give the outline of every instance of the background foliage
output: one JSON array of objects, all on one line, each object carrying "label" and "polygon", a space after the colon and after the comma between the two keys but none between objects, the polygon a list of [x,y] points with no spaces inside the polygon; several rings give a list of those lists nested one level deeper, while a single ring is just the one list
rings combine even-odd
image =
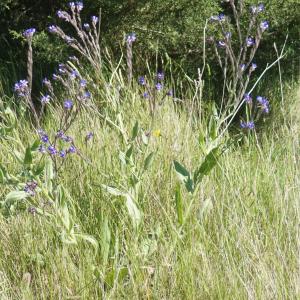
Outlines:
[{"label": "background foliage", "polygon": [[[126,1],[116,0],[84,0],[83,18],[97,13],[101,7],[103,45],[113,50],[117,58],[124,46],[124,34],[135,30],[139,39],[135,46],[135,68],[143,69],[146,56],[150,62],[157,62],[167,53],[179,67],[192,76],[196,77],[196,70],[201,64],[201,56],[203,45],[203,29],[206,19],[212,15],[224,10],[226,4],[216,0],[178,0],[174,1],[168,0],[158,0],[144,1],[130,0]],[[29,27],[36,27],[39,33],[35,41],[35,64],[41,73],[51,72],[49,66],[59,63],[67,54],[63,47],[57,40],[46,33],[46,28],[50,24],[59,22],[55,16],[55,12],[59,9],[67,9],[68,1],[54,0],[25,1],[21,0],[3,0],[0,4],[0,57],[3,69],[7,69],[7,62],[18,61],[19,66],[25,64],[24,51],[24,46],[16,36],[25,29]],[[299,70],[299,60],[297,56],[300,46],[300,0],[267,0],[263,2],[266,6],[265,18],[269,20],[271,28],[264,40],[258,61],[265,64],[275,57],[273,45],[275,41],[279,48],[284,42],[286,34],[289,33],[288,48],[288,56],[285,62],[285,74],[289,76]],[[14,70],[9,66],[9,75],[14,80],[18,71]],[[256,4],[260,2],[255,0],[246,0],[247,5]],[[208,64],[214,64],[214,57],[211,53]]]}]

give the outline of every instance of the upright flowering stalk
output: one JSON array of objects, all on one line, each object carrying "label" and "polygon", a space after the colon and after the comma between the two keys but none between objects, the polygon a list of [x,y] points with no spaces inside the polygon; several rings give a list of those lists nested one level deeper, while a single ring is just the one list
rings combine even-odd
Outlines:
[{"label": "upright flowering stalk", "polygon": [[136,34],[134,33],[129,33],[126,38],[127,52],[127,69],[128,83],[131,84],[132,80],[133,67],[132,66],[132,60],[133,56],[132,51],[132,45],[136,40]]},{"label": "upright flowering stalk", "polygon": [[48,29],[49,32],[58,36],[70,46],[78,52],[85,58],[89,61],[97,73],[101,72],[101,67],[102,63],[101,58],[101,52],[99,43],[100,35],[100,31],[99,18],[95,16],[91,16],[91,23],[86,23],[82,24],[81,18],[80,14],[83,8],[83,2],[70,2],[69,4],[70,12],[58,10],[57,14],[58,18],[70,24],[73,28],[76,33],[77,37],[71,37],[66,34],[59,26],[53,25],[49,26]]},{"label": "upright flowering stalk", "polygon": [[37,29],[31,28],[29,29],[28,29],[23,32],[23,36],[25,37],[28,44],[27,59],[27,80],[21,80],[14,85],[14,90],[18,97],[23,100],[25,104],[29,107],[33,114],[35,121],[35,125],[39,126],[39,117],[32,100],[31,93],[32,93],[32,89],[33,67],[33,61],[32,40],[33,36]]}]

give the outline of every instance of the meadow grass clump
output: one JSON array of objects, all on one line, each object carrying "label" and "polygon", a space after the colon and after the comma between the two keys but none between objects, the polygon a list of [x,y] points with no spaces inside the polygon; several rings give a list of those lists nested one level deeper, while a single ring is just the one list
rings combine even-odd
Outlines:
[{"label": "meadow grass clump", "polygon": [[[37,105],[31,96],[31,79],[18,81],[15,86],[16,97],[2,97],[0,104],[0,233],[0,298],[7,299],[232,299],[297,299],[299,295],[299,232],[299,174],[298,159],[299,121],[294,113],[287,111],[287,105],[280,101],[283,89],[272,95],[273,106],[265,97],[259,96],[255,104],[250,94],[239,93],[234,96],[234,107],[229,104],[224,110],[213,101],[204,101],[202,77],[185,85],[181,82],[180,96],[177,87],[162,70],[134,77],[132,42],[136,42],[136,34],[126,36],[127,56],[125,65],[121,60],[117,65],[107,56],[103,59],[100,48],[94,44],[99,37],[96,25],[99,19],[92,17],[93,26],[81,22],[80,13],[83,8],[82,2],[70,2],[71,14],[59,10],[58,17],[70,23],[75,29],[79,40],[67,36],[58,26],[50,25],[49,30],[59,35],[91,63],[87,66],[74,56],[59,66],[52,79],[43,79],[44,89]],[[236,18],[237,34],[241,35],[238,21],[241,16],[237,11],[233,1],[229,1]],[[235,85],[245,88],[249,80],[235,77]],[[241,107],[246,117],[239,125],[235,118]],[[264,8],[260,5],[250,9],[255,16]],[[258,35],[267,29],[268,23],[260,23]],[[230,51],[229,35],[221,46]],[[212,18],[223,26],[224,15]],[[246,46],[241,49],[240,59],[247,55]],[[227,97],[231,97],[226,74],[223,82],[229,89]],[[274,118],[265,119],[271,108]],[[31,28],[27,33],[32,38],[34,32]],[[246,41],[252,47],[255,43],[251,39]],[[249,62],[250,74],[255,66]],[[34,120],[27,117],[33,112]],[[103,71],[105,65],[111,66]]]}]

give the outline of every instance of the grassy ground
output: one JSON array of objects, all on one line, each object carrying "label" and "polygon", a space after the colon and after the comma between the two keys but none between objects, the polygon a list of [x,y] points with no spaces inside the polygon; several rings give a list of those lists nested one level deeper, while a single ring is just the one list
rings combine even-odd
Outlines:
[{"label": "grassy ground", "polygon": [[[217,166],[201,183],[193,197],[181,189],[183,218],[180,222],[175,199],[175,191],[179,183],[172,164],[172,160],[179,160],[190,170],[204,158],[199,146],[199,133],[205,130],[204,121],[195,123],[184,110],[180,112],[169,102],[160,109],[152,121],[137,95],[131,95],[121,107],[118,115],[122,117],[123,131],[129,134],[136,120],[146,131],[150,129],[150,138],[147,147],[138,139],[134,144],[132,157],[134,166],[121,164],[119,152],[128,150],[128,145],[118,131],[102,120],[94,109],[84,112],[69,134],[76,136],[76,143],[88,161],[75,155],[61,168],[59,181],[65,188],[66,199],[59,204],[46,204],[42,192],[28,200],[32,206],[41,207],[49,214],[30,213],[25,209],[8,217],[0,214],[0,299],[299,299],[299,208],[300,186],[299,143],[299,122],[295,113],[285,112],[280,120],[264,126],[256,136],[231,147],[220,159]],[[33,143],[36,137],[27,122],[21,121],[9,136],[1,139],[1,150],[0,163],[8,169],[11,174],[19,174],[21,168],[12,152],[16,149],[22,153],[25,147]],[[153,164],[140,180],[135,207],[126,206],[126,197],[113,195],[107,192],[102,184],[113,186],[127,192],[133,175],[141,171],[145,156],[154,151]],[[48,132],[57,124],[58,109],[48,114],[44,127]],[[95,133],[95,138],[86,145],[84,135],[89,128]],[[12,189],[0,185],[0,200]],[[38,162],[41,156],[34,152],[34,162]],[[134,226],[140,217],[140,226]],[[297,111],[297,105],[292,110]]]}]

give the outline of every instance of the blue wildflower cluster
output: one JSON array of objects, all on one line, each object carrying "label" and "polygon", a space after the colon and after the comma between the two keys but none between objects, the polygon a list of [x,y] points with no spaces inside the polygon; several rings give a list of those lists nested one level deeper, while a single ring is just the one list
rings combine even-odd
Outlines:
[{"label": "blue wildflower cluster", "polygon": [[136,41],[136,33],[133,32],[129,34],[126,36],[126,42],[129,44],[131,44]]},{"label": "blue wildflower cluster", "polygon": [[29,92],[28,81],[26,80],[21,80],[17,82],[16,82],[14,86],[14,90],[19,97],[25,97],[27,96]]},{"label": "blue wildflower cluster", "polygon": [[36,193],[36,189],[38,185],[36,181],[32,180],[34,181],[31,181],[27,182],[24,188],[24,191],[30,195],[30,196],[34,196]]}]

